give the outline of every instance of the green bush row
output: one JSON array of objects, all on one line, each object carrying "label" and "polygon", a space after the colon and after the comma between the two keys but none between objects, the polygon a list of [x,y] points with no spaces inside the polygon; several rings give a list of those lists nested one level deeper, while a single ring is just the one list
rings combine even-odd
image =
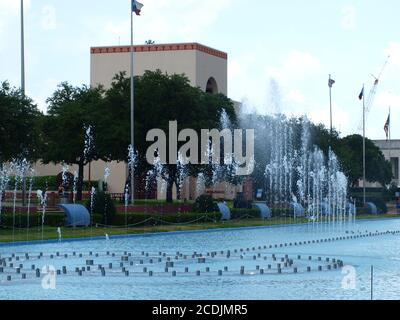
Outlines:
[{"label": "green bush row", "polygon": [[236,220],[234,219],[251,218],[260,218],[260,210],[258,209],[231,209],[231,219]]},{"label": "green bush row", "polygon": [[[47,212],[45,215],[44,225],[54,227],[59,227],[64,226],[65,222],[65,217],[64,213]],[[27,228],[28,224],[28,217],[27,213],[15,213],[15,223],[14,227],[19,228]],[[29,227],[36,227],[41,226],[42,222],[42,213],[31,213],[29,216]],[[5,213],[3,212],[0,219],[1,219],[0,225],[3,227],[13,227],[13,213]]]},{"label": "green bush row", "polygon": [[[194,213],[171,215],[153,215],[142,213],[127,214],[126,219],[124,214],[118,214],[114,217],[114,221],[109,225],[118,226],[125,226],[127,220],[128,225],[140,224],[137,226],[148,226],[187,223],[195,221],[201,223],[215,221],[220,221],[223,216],[219,213],[216,212],[212,213],[206,213],[204,214]],[[59,227],[65,226],[65,216],[63,213],[49,212],[45,214],[44,226]],[[19,228],[26,228],[28,225],[28,215],[25,213],[16,213],[14,227]],[[41,226],[42,217],[41,213],[33,213],[29,215],[29,227],[32,228]],[[0,226],[11,228],[13,227],[13,213],[3,213],[0,218],[1,218]],[[99,224],[103,224],[103,215],[97,214],[92,215],[92,221],[93,225]],[[202,220],[196,221],[196,220],[203,218]]]},{"label": "green bush row", "polygon": [[[134,225],[140,223],[140,226],[150,226],[168,224],[172,224],[187,223],[198,220],[198,219],[207,217],[207,219],[200,220],[199,223],[205,222],[216,221],[220,221],[222,217],[221,213],[214,212],[212,213],[206,213],[202,214],[198,213],[191,213],[171,215],[153,215],[142,213],[130,213],[126,215],[124,214],[118,214],[114,217],[113,226],[123,226],[127,223],[129,225]],[[151,219],[150,221],[144,222],[144,221]],[[162,223],[162,221],[166,223]]]},{"label": "green bush row", "polygon": [[98,192],[94,195],[93,202],[93,208],[91,208],[92,204],[91,199],[87,200],[84,204],[89,212],[93,211],[94,214],[98,214],[101,219],[99,222],[100,223],[108,225],[112,224],[115,220],[116,210],[115,204],[110,195],[104,192]]},{"label": "green bush row", "polygon": [[290,208],[274,208],[270,211],[272,211],[272,216],[275,217],[292,217],[294,214],[294,210]]},{"label": "green bush row", "polygon": [[[33,191],[40,190],[45,190],[45,189],[53,191],[57,191],[57,181],[56,176],[41,176],[37,177],[34,177],[32,181],[32,189]],[[83,191],[90,191],[90,185],[95,187],[98,188],[99,181],[91,181],[91,183],[87,182],[89,181],[84,181],[83,184]],[[8,185],[8,189],[11,190],[15,188],[15,177],[10,177],[9,183]],[[26,183],[27,187],[28,190],[30,186],[30,178],[28,178]],[[18,183],[18,190],[22,189],[21,185],[22,183],[20,180]]]}]

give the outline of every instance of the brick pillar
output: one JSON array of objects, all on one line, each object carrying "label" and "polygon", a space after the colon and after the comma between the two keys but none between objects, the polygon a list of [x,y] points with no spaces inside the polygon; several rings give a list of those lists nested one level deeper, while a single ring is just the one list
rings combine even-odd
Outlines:
[{"label": "brick pillar", "polygon": [[253,179],[249,176],[250,177],[246,177],[243,182],[243,191],[244,197],[246,201],[252,201],[254,200],[253,193],[254,195],[253,188]]}]

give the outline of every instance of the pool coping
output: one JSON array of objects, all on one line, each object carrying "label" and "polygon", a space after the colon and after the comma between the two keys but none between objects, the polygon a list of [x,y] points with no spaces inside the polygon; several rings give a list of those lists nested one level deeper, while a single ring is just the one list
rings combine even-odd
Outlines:
[{"label": "pool coping", "polygon": [[[109,240],[120,239],[124,239],[146,237],[144,238],[153,237],[168,236],[179,235],[192,234],[209,233],[248,230],[268,229],[273,228],[291,227],[306,226],[308,223],[300,223],[296,224],[282,224],[263,226],[242,227],[232,228],[223,228],[209,229],[197,230],[177,231],[163,232],[147,233],[137,234],[115,235],[109,236]],[[36,245],[47,244],[65,243],[82,242],[105,240],[105,236],[95,236],[97,237],[70,238],[59,240],[55,239],[43,240],[26,241],[10,242],[0,242],[0,247],[30,246]],[[356,222],[364,222],[392,220],[400,220],[400,217],[391,217],[389,218],[381,218],[361,219]],[[319,223],[322,225],[327,223]]]}]

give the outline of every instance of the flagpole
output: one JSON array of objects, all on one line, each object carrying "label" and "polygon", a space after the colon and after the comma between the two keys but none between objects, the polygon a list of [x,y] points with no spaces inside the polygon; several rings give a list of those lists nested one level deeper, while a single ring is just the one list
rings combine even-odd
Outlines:
[{"label": "flagpole", "polygon": [[389,126],[388,128],[389,132],[388,130],[389,140],[389,160],[391,164],[392,162],[391,157],[392,153],[392,149],[391,136],[391,106],[389,106]]},{"label": "flagpole", "polygon": [[[21,92],[24,97],[25,95],[26,90],[25,85],[25,59],[24,30],[24,4],[23,0],[21,0],[21,6],[20,4],[21,10]],[[22,206],[25,206],[26,190],[26,180],[25,173],[23,174],[22,185]]]},{"label": "flagpole", "polygon": [[23,0],[21,0],[21,90],[23,94],[24,96],[25,94],[25,57],[24,34],[24,7]]},{"label": "flagpole", "polygon": [[333,118],[332,111],[332,88],[331,77],[331,73],[329,76],[329,88],[330,104],[330,133],[332,137],[333,129],[333,121],[332,116]]},{"label": "flagpole", "polygon": [[[130,58],[131,72],[130,70],[131,80],[131,144],[134,152],[135,152],[134,141],[134,107],[134,56],[133,35],[133,9],[131,5],[131,39]],[[135,184],[134,177],[134,164],[132,164],[131,169],[131,201],[133,206],[135,198],[134,189]]]},{"label": "flagpole", "polygon": [[366,203],[366,131],[365,124],[366,126],[365,105],[365,84],[363,84],[363,195],[364,207]]},{"label": "flagpole", "polygon": [[[391,144],[391,106],[389,106],[389,139],[390,143]],[[392,146],[390,145],[390,147]]]}]

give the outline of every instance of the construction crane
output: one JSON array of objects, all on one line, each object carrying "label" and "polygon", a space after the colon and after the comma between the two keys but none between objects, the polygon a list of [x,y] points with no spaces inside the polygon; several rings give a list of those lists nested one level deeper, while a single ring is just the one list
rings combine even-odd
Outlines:
[{"label": "construction crane", "polygon": [[[377,77],[375,75],[371,74],[371,75],[374,79],[374,83],[372,87],[366,100],[365,107],[365,117],[367,120],[370,111],[374,102],[378,87],[383,73],[389,61],[390,57],[391,56],[388,56],[381,70],[381,71]],[[363,122],[362,119],[359,125],[358,130],[358,131],[362,131],[363,129]]]}]

